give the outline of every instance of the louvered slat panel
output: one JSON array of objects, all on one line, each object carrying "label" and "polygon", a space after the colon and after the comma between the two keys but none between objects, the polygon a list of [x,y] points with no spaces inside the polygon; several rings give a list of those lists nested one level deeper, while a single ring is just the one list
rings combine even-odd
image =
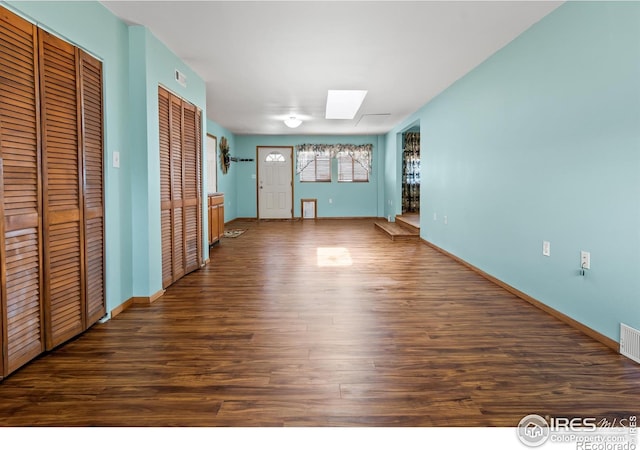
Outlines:
[{"label": "louvered slat panel", "polygon": [[173,276],[174,282],[185,274],[185,263],[184,220],[182,204],[183,196],[183,153],[182,132],[183,128],[182,105],[182,101],[175,96],[171,96],[170,129],[170,141],[171,169],[170,169],[172,196],[173,241]]},{"label": "louvered slat panel", "polygon": [[172,284],[173,280],[173,261],[172,228],[172,224],[171,209],[161,211],[162,252],[162,270],[163,288],[165,288]]},{"label": "louvered slat panel", "polygon": [[[104,243],[103,238],[104,232],[103,221],[103,217],[99,217],[85,221],[86,251],[86,287],[87,319],[88,325],[92,324],[103,316],[106,312],[105,303],[104,275]],[[91,236],[95,236],[92,240]]]},{"label": "louvered slat panel", "polygon": [[187,273],[197,269],[199,267],[198,254],[198,210],[198,205],[184,206],[185,220],[186,254],[185,253],[186,266],[186,271]]},{"label": "louvered slat panel", "polygon": [[179,208],[174,208],[172,214],[174,215],[173,220],[173,271],[174,281],[185,275],[185,261],[184,242],[183,211],[183,207]]},{"label": "louvered slat panel", "polygon": [[187,273],[197,269],[199,266],[198,259],[197,192],[197,149],[195,136],[196,130],[196,109],[191,105],[185,104],[183,108],[184,119],[183,128],[183,158],[184,178],[183,183],[184,187],[183,198],[184,209],[185,259],[185,269]]},{"label": "louvered slat panel", "polygon": [[170,164],[170,134],[169,111],[169,100],[168,93],[160,88],[159,97],[159,127],[160,131],[159,136],[160,162],[160,176],[161,198],[161,202],[166,202],[171,200],[171,187]]},{"label": "louvered slat panel", "polygon": [[5,233],[6,292],[7,298],[6,309],[8,326],[7,331],[8,354],[9,366],[7,372],[11,372],[42,352],[42,330],[40,292],[40,262],[38,228],[32,228]]},{"label": "louvered slat panel", "polygon": [[162,275],[163,289],[172,284],[174,280],[173,271],[173,227],[171,193],[171,162],[170,139],[171,126],[170,121],[170,94],[166,90],[159,88],[158,98],[159,104],[159,141],[160,175],[161,213],[162,264]]},{"label": "louvered slat panel", "polygon": [[82,120],[82,149],[84,172],[84,246],[86,320],[83,328],[87,328],[106,314],[105,284],[104,280],[105,274],[104,264],[105,258],[104,231],[103,145],[102,66],[99,61],[83,52],[80,52],[80,85]]},{"label": "louvered slat panel", "polygon": [[202,165],[201,161],[202,155],[202,127],[201,129],[202,120],[201,111],[197,110],[195,126],[196,146],[196,181],[197,227],[197,257],[198,265],[202,266],[204,263],[202,252],[203,235],[202,226],[203,219],[202,214],[203,201],[202,196]]},{"label": "louvered slat panel", "polygon": [[40,219],[41,210],[39,185],[38,150],[39,128],[37,104],[37,28],[31,24],[0,7],[0,237],[0,269],[2,284],[0,291],[0,344],[3,356],[0,360],[0,378],[12,372],[42,352],[44,347],[41,288],[42,260],[41,256]]},{"label": "louvered slat panel", "polygon": [[44,182],[43,211],[45,232],[44,237],[44,290],[45,308],[47,312],[46,347],[51,349],[83,331],[86,323],[85,317],[84,280],[83,216],[81,183],[82,165],[79,149],[78,85],[76,71],[76,48],[40,29],[40,87],[43,131],[42,164]]},{"label": "louvered slat panel", "polygon": [[80,240],[79,226],[78,222],[50,225],[47,251],[49,261],[48,282],[48,299],[51,310],[51,348],[83,331],[83,316],[82,305],[79,300],[81,291],[80,278]]},{"label": "louvered slat panel", "polygon": [[183,158],[184,164],[184,199],[193,199],[197,197],[197,188],[196,151],[197,153],[195,134],[196,130],[195,117],[195,108],[187,105],[184,109],[184,124],[183,128],[184,140]]},{"label": "louvered slat panel", "polygon": [[171,102],[171,162],[172,196],[172,200],[179,200],[183,198],[183,176],[182,161],[183,157],[182,144],[182,114],[181,101],[175,97],[172,97]]}]

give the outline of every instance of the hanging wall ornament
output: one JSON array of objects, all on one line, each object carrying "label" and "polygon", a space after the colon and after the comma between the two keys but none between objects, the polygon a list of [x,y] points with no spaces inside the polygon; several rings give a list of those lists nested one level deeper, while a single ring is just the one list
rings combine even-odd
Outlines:
[{"label": "hanging wall ornament", "polygon": [[220,156],[221,170],[223,174],[226,174],[230,165],[230,152],[228,143],[227,138],[223,136],[220,140],[219,146],[220,150]]}]

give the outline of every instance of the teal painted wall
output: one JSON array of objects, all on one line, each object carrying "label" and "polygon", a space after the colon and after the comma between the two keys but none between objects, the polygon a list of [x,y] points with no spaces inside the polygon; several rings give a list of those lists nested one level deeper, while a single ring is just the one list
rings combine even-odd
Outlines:
[{"label": "teal painted wall", "polygon": [[[409,120],[420,119],[422,164],[421,219],[422,237],[606,336],[618,341],[620,321],[640,328],[640,134],[640,2],[567,2],[414,114]],[[592,267],[585,277],[578,275],[580,250],[591,251]],[[399,184],[388,169],[384,193],[393,197]],[[542,256],[542,240],[551,241],[551,257]],[[386,136],[387,146],[392,146],[399,127]],[[387,150],[397,153],[397,146]]]},{"label": "teal painted wall", "polygon": [[[228,222],[238,217],[237,211],[238,199],[236,186],[237,172],[237,164],[232,162],[227,173],[223,175],[219,161],[219,146],[216,150],[217,162],[217,191],[224,193],[225,222]],[[213,121],[207,119],[207,132],[212,135],[216,136],[218,145],[222,136],[226,137],[229,145],[231,156],[236,156],[235,135],[225,128]],[[208,172],[205,169],[205,174]]]},{"label": "teal painted wall", "polygon": [[[317,217],[377,217],[383,213],[384,190],[378,187],[378,180],[383,180],[384,166],[384,139],[378,136],[305,136],[297,135],[275,136],[253,136],[237,135],[235,139],[236,149],[231,148],[233,156],[256,159],[256,147],[261,146],[294,146],[294,172],[295,170],[295,146],[306,143],[329,144],[339,143],[360,145],[365,144],[373,144],[373,167],[369,183],[337,183],[337,162],[332,159],[332,183],[299,183],[299,175],[294,175],[294,217],[300,217],[300,198],[317,198]],[[256,181],[252,176],[257,174],[257,167],[255,162],[231,162],[232,167],[236,165],[237,211],[238,217],[251,218],[257,217],[257,204]]]},{"label": "teal painted wall", "polygon": [[105,164],[106,288],[107,310],[111,310],[132,296],[134,272],[132,262],[132,226],[131,169],[132,154],[129,138],[129,100],[128,27],[97,2],[22,2],[11,1],[2,4],[41,27],[84,49],[103,61],[105,126],[105,161],[110,162],[114,151],[120,151],[121,168],[114,168],[109,164]]}]

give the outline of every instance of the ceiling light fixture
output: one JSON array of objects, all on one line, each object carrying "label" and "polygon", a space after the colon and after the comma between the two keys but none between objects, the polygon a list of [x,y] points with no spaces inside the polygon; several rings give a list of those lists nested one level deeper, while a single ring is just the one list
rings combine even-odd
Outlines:
[{"label": "ceiling light fixture", "polygon": [[366,90],[329,90],[327,97],[326,110],[325,119],[353,119],[360,107],[368,91]]},{"label": "ceiling light fixture", "polygon": [[301,126],[302,121],[294,116],[292,116],[285,120],[284,121],[285,125],[290,128],[297,128],[300,124]]}]

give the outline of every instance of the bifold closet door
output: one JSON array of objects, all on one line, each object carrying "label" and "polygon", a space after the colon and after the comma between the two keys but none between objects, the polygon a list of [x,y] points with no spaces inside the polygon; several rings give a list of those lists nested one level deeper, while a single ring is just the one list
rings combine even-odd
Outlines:
[{"label": "bifold closet door", "polygon": [[184,171],[183,188],[184,239],[185,259],[185,272],[189,273],[199,268],[201,263],[200,238],[202,234],[201,227],[202,220],[201,211],[201,179],[200,158],[201,150],[200,115],[198,110],[193,105],[185,104],[183,111],[184,132],[183,145],[183,161]]},{"label": "bifold closet door", "polygon": [[104,277],[104,218],[102,66],[99,61],[77,48],[0,7],[0,347],[2,351],[0,362],[0,377],[5,376],[40,354],[86,330],[105,314]]},{"label": "bifold closet door", "polygon": [[183,159],[183,129],[182,100],[175,96],[171,96],[170,101],[170,122],[171,166],[172,215],[173,243],[172,249],[173,253],[172,259],[173,263],[173,277],[175,281],[185,275],[185,252],[184,241],[185,237],[183,192],[184,194],[183,183],[184,176]]},{"label": "bifold closet door", "polygon": [[89,327],[106,314],[105,281],[104,196],[103,127],[102,63],[80,50],[79,57],[81,121],[81,136],[83,161],[84,236],[86,319],[85,328]]},{"label": "bifold closet door", "polygon": [[164,289],[174,282],[173,270],[173,217],[171,172],[170,108],[170,94],[166,90],[159,88],[159,136],[160,170],[161,217],[162,261],[162,283]]},{"label": "bifold closet door", "polygon": [[0,344],[2,348],[2,358],[0,362],[0,377],[15,370],[44,351],[44,340],[42,308],[42,295],[41,204],[39,158],[39,131],[40,127],[38,106],[37,27],[0,7],[0,278]]},{"label": "bifold closet door", "polygon": [[163,288],[167,287],[188,273],[199,268],[202,262],[202,254],[200,249],[202,232],[201,193],[201,113],[197,108],[162,88],[159,88],[159,132],[161,207],[162,266]]},{"label": "bifold closet door", "polygon": [[80,125],[78,94],[76,47],[40,29],[40,85],[42,120],[42,145],[44,256],[44,289],[46,329],[46,346],[49,350],[83,331],[85,320],[85,298],[83,280],[84,237],[81,176],[83,172],[81,149],[78,132]]}]

